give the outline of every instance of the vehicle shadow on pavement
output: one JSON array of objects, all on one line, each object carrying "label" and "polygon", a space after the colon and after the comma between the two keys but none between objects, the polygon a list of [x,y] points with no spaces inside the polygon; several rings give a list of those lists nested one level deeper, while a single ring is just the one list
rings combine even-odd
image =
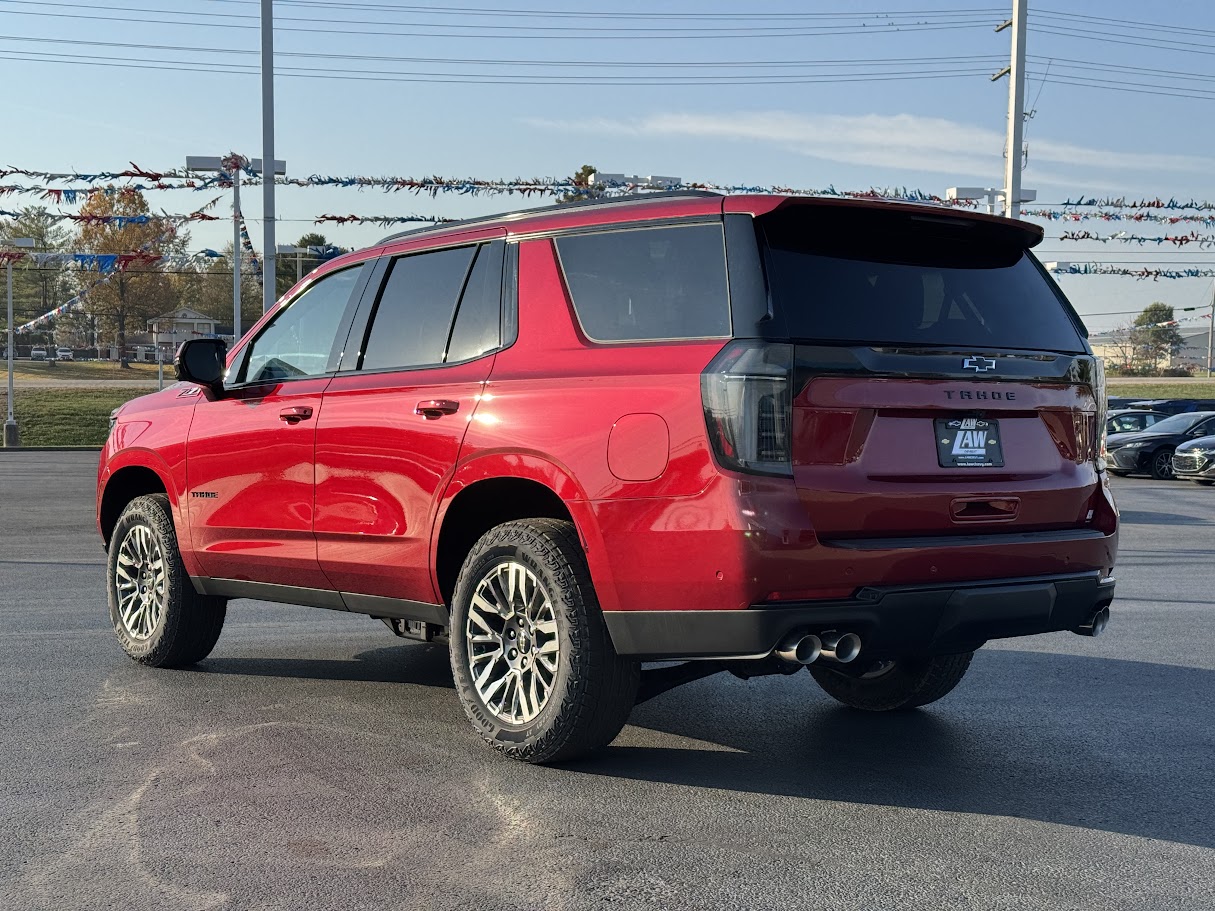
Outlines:
[{"label": "vehicle shadow on pavement", "polygon": [[585,774],[841,802],[1016,817],[1215,848],[1215,831],[1210,818],[1215,772],[1215,671],[1140,662],[986,649],[978,654],[969,676],[950,697],[924,710],[880,715],[848,710],[828,700],[806,675],[742,682],[722,675],[670,692],[634,710],[631,725],[700,742],[689,745],[638,746],[629,731],[609,750],[565,767]]},{"label": "vehicle shadow on pavement", "polygon": [[430,687],[454,688],[446,646],[420,644],[410,647],[397,645],[363,651],[348,659],[288,657],[238,657],[212,656],[190,669],[200,673],[281,678],[419,685]]}]

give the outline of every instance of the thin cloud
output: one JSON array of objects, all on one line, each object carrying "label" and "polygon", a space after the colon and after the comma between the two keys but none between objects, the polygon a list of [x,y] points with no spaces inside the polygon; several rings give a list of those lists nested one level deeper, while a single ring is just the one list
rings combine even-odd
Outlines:
[{"label": "thin cloud", "polygon": [[[946,174],[954,178],[971,177],[987,179],[1003,170],[1004,133],[942,118],[913,115],[808,115],[778,111],[720,114],[662,113],[634,119],[595,118],[571,122],[532,118],[526,122],[537,127],[617,135],[704,138],[763,143],[813,158],[855,165]],[[1105,150],[1033,137],[1029,144],[1030,162],[1080,169],[1074,179],[1065,173],[1035,172],[1026,175],[1041,184],[1087,188],[1109,185],[1109,181],[1095,180],[1092,172],[1136,171],[1210,174],[1215,160],[1190,156]]]}]

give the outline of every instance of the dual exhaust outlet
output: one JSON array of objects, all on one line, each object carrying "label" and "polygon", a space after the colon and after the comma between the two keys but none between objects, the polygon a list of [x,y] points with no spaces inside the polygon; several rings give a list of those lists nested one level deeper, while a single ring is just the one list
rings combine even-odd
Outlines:
[{"label": "dual exhaust outlet", "polygon": [[859,655],[862,643],[860,637],[854,633],[841,633],[837,631],[828,631],[818,635],[795,631],[784,638],[775,650],[776,656],[785,662],[809,665],[820,659],[846,665]]}]

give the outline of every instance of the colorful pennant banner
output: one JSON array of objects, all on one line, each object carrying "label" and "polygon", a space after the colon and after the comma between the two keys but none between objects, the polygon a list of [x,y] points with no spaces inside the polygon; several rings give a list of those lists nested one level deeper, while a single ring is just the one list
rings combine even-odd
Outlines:
[{"label": "colorful pennant banner", "polygon": [[1057,239],[1064,241],[1109,243],[1114,242],[1143,245],[1151,244],[1160,245],[1170,243],[1178,247],[1195,245],[1202,249],[1208,249],[1215,246],[1215,235],[1193,232],[1183,235],[1145,236],[1120,232],[1104,235],[1087,231],[1065,231]]},{"label": "colorful pennant banner", "polygon": [[1209,268],[1160,269],[1154,268],[1132,268],[1095,263],[1071,263],[1064,267],[1053,269],[1053,275],[1104,275],[1132,277],[1141,280],[1150,279],[1215,278],[1215,269]]},{"label": "colorful pennant banner", "polygon": [[1065,200],[1061,205],[1065,207],[1091,207],[1115,209],[1153,209],[1215,211],[1215,202],[1194,199],[1186,200],[1154,198],[1136,199],[1124,197],[1110,198],[1081,197]]}]

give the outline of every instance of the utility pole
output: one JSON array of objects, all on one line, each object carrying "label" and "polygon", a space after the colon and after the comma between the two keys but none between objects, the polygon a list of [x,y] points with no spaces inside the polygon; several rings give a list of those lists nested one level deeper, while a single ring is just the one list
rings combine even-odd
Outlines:
[{"label": "utility pole", "polygon": [[1012,27],[1010,68],[994,76],[993,80],[1007,72],[1010,77],[1004,191],[1004,213],[1007,217],[1018,218],[1021,192],[1022,149],[1023,143],[1027,0],[1013,0],[1013,17],[996,28],[996,32]]},{"label": "utility pole", "polygon": [[1212,367],[1213,345],[1215,341],[1215,287],[1213,287],[1212,293],[1211,310],[1209,316],[1210,324],[1208,330],[1207,376],[1209,380],[1212,376]]},{"label": "utility pole", "polygon": [[[273,0],[261,0],[261,68],[263,160],[273,165],[275,161],[274,141],[273,60]],[[275,188],[274,170],[271,166],[269,175],[263,172],[263,301],[263,312],[270,312],[276,301]]]},{"label": "utility pole", "polygon": [[[5,448],[16,447],[20,445],[18,424],[15,419],[14,404],[14,316],[13,312],[12,257],[6,255],[7,319],[7,417],[4,425],[3,436]],[[9,238],[4,243],[20,250],[34,248],[36,241],[31,238]]]}]

